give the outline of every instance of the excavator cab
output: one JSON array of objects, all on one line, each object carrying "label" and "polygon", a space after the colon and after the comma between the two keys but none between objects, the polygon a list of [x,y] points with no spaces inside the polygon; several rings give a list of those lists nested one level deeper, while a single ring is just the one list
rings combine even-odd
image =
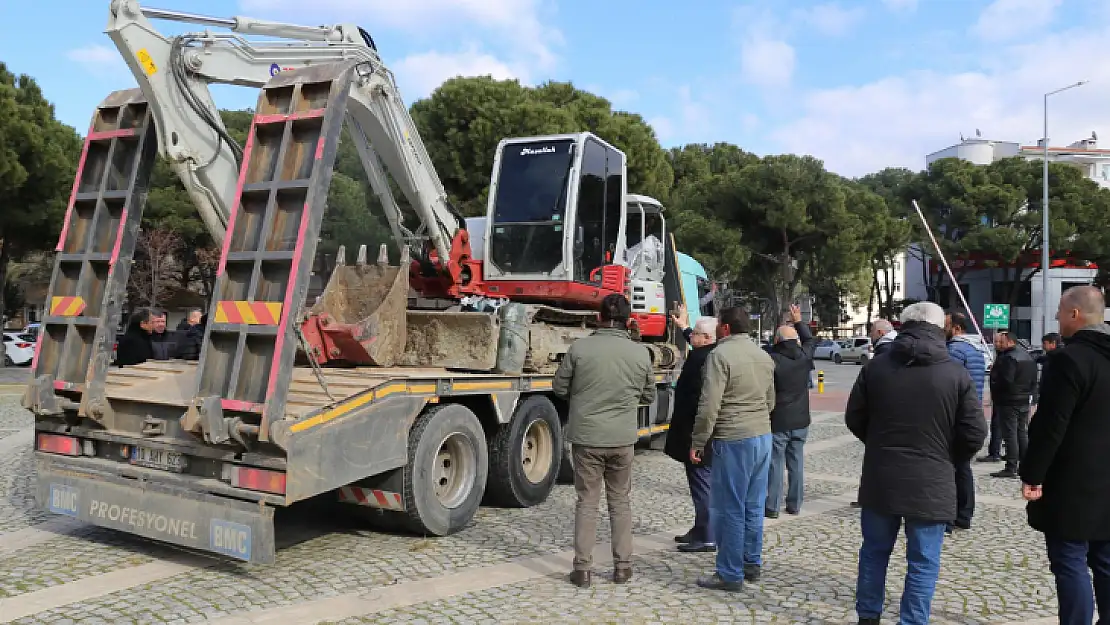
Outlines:
[{"label": "excavator cab", "polygon": [[572,134],[505,139],[498,146],[489,196],[483,264],[483,279],[492,295],[500,292],[519,300],[545,301],[565,305],[590,306],[597,298],[598,288],[584,291],[574,285],[599,287],[606,292],[625,292],[627,269],[618,262],[625,254],[626,155],[589,132]]},{"label": "excavator cab", "polygon": [[667,326],[667,298],[664,284],[667,234],[665,220],[663,216],[664,207],[659,201],[647,196],[629,194],[627,198],[626,239],[627,250],[621,262],[628,267],[630,275],[630,301],[634,318],[642,336],[653,337],[664,336]]}]

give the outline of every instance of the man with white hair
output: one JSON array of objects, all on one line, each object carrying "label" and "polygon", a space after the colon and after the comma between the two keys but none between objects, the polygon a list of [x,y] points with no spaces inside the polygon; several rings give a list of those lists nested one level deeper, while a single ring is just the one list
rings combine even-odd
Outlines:
[{"label": "man with white hair", "polygon": [[675,537],[679,550],[686,552],[708,552],[717,549],[710,523],[710,483],[711,469],[709,463],[704,460],[700,465],[690,462],[689,452],[694,424],[701,392],[703,367],[706,359],[716,342],[717,319],[713,317],[702,317],[690,328],[685,307],[680,307],[672,316],[674,323],[683,333],[686,340],[693,348],[687,356],[675,388],[673,411],[664,451],[670,457],[684,464],[686,475],[695,513],[694,525],[686,534]]},{"label": "man with white hair", "polygon": [[957,465],[968,462],[983,445],[987,431],[976,389],[966,369],[950,357],[945,340],[945,311],[930,301],[908,306],[901,315],[902,329],[887,352],[880,354],[862,369],[850,395],[845,416],[847,427],[866,445],[859,494],[863,542],[859,555],[856,608],[860,624],[878,623],[883,610],[887,567],[902,524],[906,526],[908,570],[900,606],[901,623],[927,624],[940,566],[940,554],[947,524],[956,517],[957,497],[954,476]]}]

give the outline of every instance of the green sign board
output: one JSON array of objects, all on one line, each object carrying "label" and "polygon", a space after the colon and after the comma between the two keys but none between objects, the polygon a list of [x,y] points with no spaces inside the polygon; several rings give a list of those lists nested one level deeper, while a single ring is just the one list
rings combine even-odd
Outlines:
[{"label": "green sign board", "polygon": [[1010,322],[1010,304],[986,304],[984,310],[984,328],[991,329],[1005,329],[1009,328]]}]

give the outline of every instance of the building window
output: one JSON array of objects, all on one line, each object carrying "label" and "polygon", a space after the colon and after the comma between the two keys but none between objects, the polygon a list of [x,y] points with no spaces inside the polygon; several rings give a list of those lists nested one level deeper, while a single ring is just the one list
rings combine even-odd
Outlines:
[{"label": "building window", "polygon": [[901,291],[901,284],[897,282],[896,282],[894,283],[893,284],[893,292],[898,293]]}]

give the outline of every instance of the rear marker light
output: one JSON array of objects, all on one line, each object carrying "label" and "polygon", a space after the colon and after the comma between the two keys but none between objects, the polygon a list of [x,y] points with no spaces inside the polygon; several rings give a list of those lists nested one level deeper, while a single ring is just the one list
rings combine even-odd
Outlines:
[{"label": "rear marker light", "polygon": [[70,456],[77,456],[81,455],[81,450],[80,441],[76,438],[65,436],[46,434],[39,434],[37,437],[37,449],[44,452]]},{"label": "rear marker light", "polygon": [[230,472],[231,483],[233,487],[284,495],[286,491],[286,473],[245,467],[233,466]]}]

